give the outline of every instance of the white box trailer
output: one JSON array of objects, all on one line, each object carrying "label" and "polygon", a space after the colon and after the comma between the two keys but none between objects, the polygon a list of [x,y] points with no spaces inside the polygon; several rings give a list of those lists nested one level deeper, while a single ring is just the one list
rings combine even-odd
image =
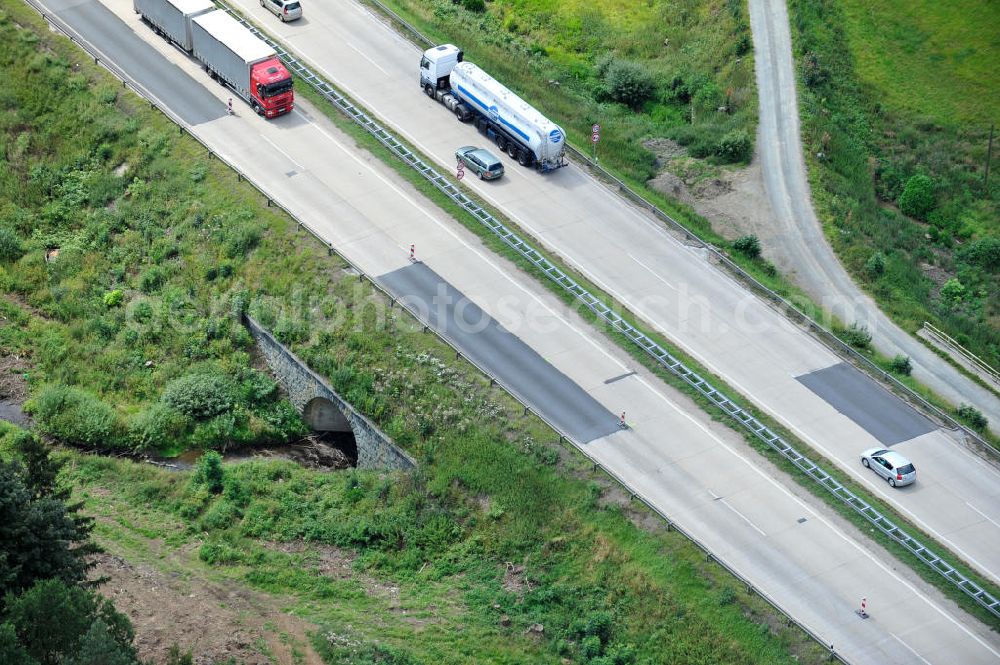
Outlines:
[{"label": "white box trailer", "polygon": [[192,21],[193,53],[206,67],[209,72],[223,81],[247,102],[252,103],[250,87],[254,65],[275,58],[277,52],[226,13],[220,10],[195,17]]},{"label": "white box trailer", "polygon": [[191,19],[217,9],[211,0],[133,0],[135,12],[141,15],[152,26],[155,31],[169,39],[188,52],[192,51]]}]

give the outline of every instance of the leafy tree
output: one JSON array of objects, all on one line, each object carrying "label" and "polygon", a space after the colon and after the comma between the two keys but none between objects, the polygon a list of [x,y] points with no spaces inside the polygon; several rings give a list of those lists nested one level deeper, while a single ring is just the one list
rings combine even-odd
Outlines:
[{"label": "leafy tree", "polygon": [[[60,665],[67,657],[84,653],[95,654],[108,651],[107,640],[118,646],[115,651],[125,656],[124,664],[134,662],[135,656],[132,644],[134,633],[128,618],[116,610],[110,600],[104,599],[87,589],[69,585],[58,579],[46,579],[37,583],[18,597],[7,596],[6,621],[13,627],[18,640],[32,658],[42,665]],[[104,665],[102,661],[78,660],[79,665],[94,663]],[[118,665],[119,661],[115,660],[106,665]],[[99,624],[99,629],[93,630],[94,624]]]},{"label": "leafy tree", "polygon": [[5,665],[37,665],[37,661],[30,657],[27,651],[19,642],[14,627],[9,623],[2,623],[0,626],[0,664]]},{"label": "leafy tree", "polygon": [[91,625],[88,631],[82,638],[76,655],[65,661],[67,665],[134,665],[135,659],[130,652],[131,646],[127,648],[117,642],[106,624],[98,618]]},{"label": "leafy tree", "polygon": [[746,235],[737,239],[733,244],[733,249],[738,252],[751,259],[755,259],[759,258],[761,251],[759,240],[755,235]]},{"label": "leafy tree", "polygon": [[935,207],[936,201],[933,179],[925,175],[919,174],[909,178],[898,200],[899,209],[906,215],[920,219],[926,219],[927,214]]}]

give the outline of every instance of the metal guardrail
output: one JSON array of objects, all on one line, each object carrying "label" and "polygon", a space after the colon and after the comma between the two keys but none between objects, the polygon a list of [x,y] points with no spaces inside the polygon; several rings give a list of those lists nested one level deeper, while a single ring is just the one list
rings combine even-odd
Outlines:
[{"label": "metal guardrail", "polygon": [[[744,585],[748,594],[756,594],[786,619],[787,625],[794,626],[828,651],[829,659],[848,665],[849,661],[814,631],[791,615],[778,603],[709,549],[703,542],[685,530],[666,513],[640,492],[633,488],[613,470],[606,467],[589,453],[584,446],[543,415],[534,411],[525,398],[486,369],[463,354],[457,342],[441,330],[433,330],[436,335],[456,352],[456,357],[462,358],[523,406],[526,413],[531,412],[560,436],[560,443],[569,442],[572,449],[586,458],[593,466],[593,470],[600,470],[628,491],[631,497],[639,500],[650,510],[664,520],[668,530],[676,531],[705,553],[708,560],[715,562]],[[181,132],[187,129],[186,123],[141,85],[110,61],[92,44],[73,34],[73,30],[56,17],[50,14],[34,0],[24,0],[31,6],[54,28],[91,55],[95,61],[121,80],[124,87],[131,86],[134,92],[176,124]],[[188,132],[189,136],[202,145],[210,155],[218,159],[265,197],[268,207],[275,207],[281,210],[328,249],[329,255],[335,253],[363,279],[368,278],[369,282],[387,298],[391,305],[398,304],[427,330],[432,329],[419,316],[417,311],[400,302],[379,282],[370,278],[348,258],[336,252],[335,248],[314,229],[279,203],[262,187],[233,164],[218,155],[199,137]]]},{"label": "metal guardrail", "polygon": [[[872,378],[883,381],[898,395],[915,404],[953,429],[958,430],[979,444],[978,450],[985,450],[996,459],[1000,459],[1000,452],[978,433],[932,403],[880,367],[785,298],[762,283],[729,258],[726,254],[647,200],[623,181],[605,169],[583,151],[570,144],[567,137],[566,147],[573,159],[586,165],[590,171],[616,187],[619,193],[673,229],[709,252],[710,256],[756,294],[764,297],[780,309],[784,315],[801,323],[836,353],[847,356],[862,366]],[[436,44],[379,0],[357,0],[373,6],[407,31],[419,42],[429,47]]]},{"label": "metal guardrail", "polygon": [[[603,302],[553,264],[540,252],[467,196],[453,183],[421,159],[391,133],[327,82],[318,76],[280,44],[234,10],[223,4],[224,9],[273,48],[286,66],[343,113],[362,127],[511,248],[534,265],[559,286],[669,371],[700,393],[758,439],[789,461],[883,533],[901,545],[996,617],[1000,619],[1000,600],[961,573],[934,552],[848,489],[753,416],[645,334],[626,321]],[[730,261],[720,254],[721,260]]]},{"label": "metal guardrail", "polygon": [[1000,387],[1000,373],[986,362],[971,352],[963,346],[956,340],[930,323],[925,321],[922,326],[928,335],[937,339],[942,345],[950,347],[978,370],[984,374]]}]

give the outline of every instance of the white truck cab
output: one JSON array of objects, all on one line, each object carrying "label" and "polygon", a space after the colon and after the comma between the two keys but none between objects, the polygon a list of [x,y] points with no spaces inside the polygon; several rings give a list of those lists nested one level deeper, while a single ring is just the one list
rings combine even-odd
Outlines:
[{"label": "white truck cab", "polygon": [[[431,94],[433,89],[443,90],[449,87],[448,78],[455,65],[463,61],[464,57],[463,51],[451,44],[445,44],[425,50],[420,63],[420,85]],[[427,90],[429,85],[432,90]]]}]

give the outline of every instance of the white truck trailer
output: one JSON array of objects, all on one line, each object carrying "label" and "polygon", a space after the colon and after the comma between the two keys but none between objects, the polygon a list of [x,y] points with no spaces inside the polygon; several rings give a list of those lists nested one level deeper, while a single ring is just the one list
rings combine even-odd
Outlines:
[{"label": "white truck trailer", "polygon": [[562,129],[474,64],[464,61],[462,51],[452,44],[444,44],[425,51],[420,64],[420,84],[427,95],[443,104],[462,121],[472,121],[479,130],[524,166],[534,165],[540,172],[548,172],[565,165],[565,134]]},{"label": "white truck trailer", "polygon": [[211,0],[133,0],[134,10],[152,26],[155,32],[173,42],[189,54],[192,50],[191,19],[197,16],[217,9]]},{"label": "white truck trailer", "polygon": [[271,118],[291,111],[293,107],[293,83],[292,78],[271,47],[222,10],[196,16],[191,21],[193,54],[204,66],[211,76],[230,88],[251,105],[256,113]]}]

